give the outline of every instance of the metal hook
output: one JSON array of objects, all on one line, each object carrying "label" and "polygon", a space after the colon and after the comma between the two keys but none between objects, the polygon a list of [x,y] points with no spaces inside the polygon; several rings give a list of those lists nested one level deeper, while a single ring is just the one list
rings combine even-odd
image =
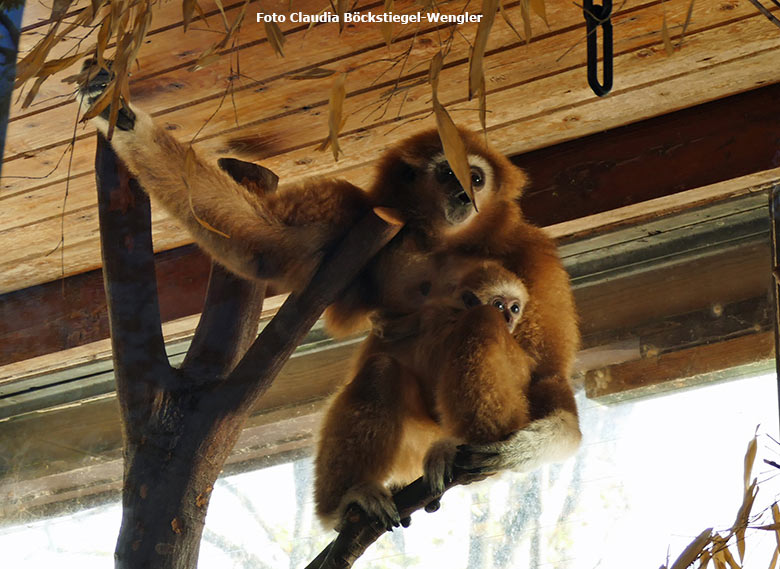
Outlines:
[{"label": "metal hook", "polygon": [[[612,0],[602,0],[602,5],[594,5],[593,0],[584,0],[583,12],[586,21],[587,41],[587,72],[588,82],[591,88],[597,96],[602,97],[610,92],[613,82],[613,41],[611,15],[612,9]],[[602,27],[602,44],[603,56],[602,60],[603,72],[603,79],[600,83],[598,76],[598,27]]]}]

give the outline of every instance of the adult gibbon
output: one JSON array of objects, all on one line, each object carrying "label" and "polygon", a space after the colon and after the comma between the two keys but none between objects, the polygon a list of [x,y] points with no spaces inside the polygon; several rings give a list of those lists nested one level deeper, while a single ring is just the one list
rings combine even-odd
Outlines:
[{"label": "adult gibbon", "polygon": [[[393,145],[378,159],[375,179],[366,191],[342,180],[318,178],[262,196],[251,192],[196,155],[138,108],[121,108],[111,145],[146,191],[188,228],[197,243],[228,269],[245,278],[268,280],[277,291],[301,289],[308,281],[325,254],[336,245],[354,223],[377,206],[398,211],[406,224],[394,239],[381,250],[326,313],[326,322],[337,332],[353,329],[370,315],[383,323],[421,310],[443,267],[454,259],[494,262],[519,278],[529,295],[520,323],[511,335],[519,348],[504,353],[522,353],[528,366],[516,372],[506,367],[500,373],[528,374],[528,424],[498,441],[468,439],[454,451],[451,444],[432,449],[426,462],[426,477],[433,488],[442,487],[445,474],[454,467],[486,475],[505,469],[530,470],[545,462],[567,458],[580,443],[577,409],[569,379],[579,340],[576,315],[569,281],[553,243],[541,230],[525,221],[518,201],[526,181],[525,175],[502,155],[487,147],[476,133],[461,131],[468,155],[477,210],[447,164],[437,132],[431,129]],[[417,441],[405,438],[409,426],[428,411],[421,393],[403,387],[409,379],[397,359],[368,347],[345,391],[351,399],[350,415],[335,420],[344,446],[329,457],[331,471],[343,473],[359,461],[367,463],[326,494],[340,497],[318,507],[322,517],[334,519],[341,513],[340,505],[352,499],[391,526],[400,522],[381,478],[397,455],[402,456],[408,445],[430,446],[431,440]],[[473,354],[472,370],[491,367],[494,351],[475,348],[508,337],[506,322],[493,307],[467,309],[457,324],[461,331],[446,352],[448,357]],[[101,70],[81,93],[85,105],[91,104],[105,88],[109,72]],[[107,110],[91,121],[104,135],[108,131]],[[404,412],[377,407],[376,403],[398,401]],[[431,357],[430,366],[445,366],[453,363]]]}]

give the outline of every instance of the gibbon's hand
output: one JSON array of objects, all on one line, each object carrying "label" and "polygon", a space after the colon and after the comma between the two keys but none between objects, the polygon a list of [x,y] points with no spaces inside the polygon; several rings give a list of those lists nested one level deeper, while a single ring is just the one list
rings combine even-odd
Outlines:
[{"label": "gibbon's hand", "polygon": [[[108,69],[102,68],[91,78],[85,86],[80,87],[79,94],[82,99],[83,110],[85,113],[105,90],[111,78],[110,68],[112,62],[107,62]],[[116,127],[121,130],[128,131],[133,130],[135,123],[135,113],[128,107],[123,105],[120,109],[117,118]],[[87,59],[82,66],[82,72],[96,65],[95,59]],[[109,104],[99,115],[103,119],[108,120],[110,115],[111,108]]]},{"label": "gibbon's hand", "polygon": [[513,470],[523,472],[532,470],[547,462],[560,461],[572,455],[578,448],[581,438],[576,416],[571,412],[560,410],[546,417],[534,421],[526,427],[517,431],[506,440],[487,444],[466,444],[458,446],[454,462],[455,467],[475,475],[489,475],[505,470]]}]

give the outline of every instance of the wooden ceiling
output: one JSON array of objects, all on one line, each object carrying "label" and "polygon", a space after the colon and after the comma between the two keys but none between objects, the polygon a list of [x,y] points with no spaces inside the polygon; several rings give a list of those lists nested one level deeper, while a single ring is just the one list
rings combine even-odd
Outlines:
[{"label": "wooden ceiling", "polygon": [[[216,40],[223,21],[215,2],[203,1],[209,27],[197,20],[184,35],[179,1],[160,4],[130,85],[135,103],[150,112],[184,141],[195,137],[200,152],[260,160],[289,182],[311,174],[336,174],[363,186],[370,177],[373,159],[389,144],[433,123],[430,113],[430,88],[425,82],[429,61],[451,29],[445,24],[395,25],[393,45],[386,47],[378,24],[347,25],[340,37],[337,23],[309,26],[283,22],[285,58],[276,55],[266,40],[263,26],[254,22],[257,5],[252,3],[237,51],[198,71],[189,71],[199,54]],[[584,23],[581,10],[568,0],[545,0],[549,27],[534,15],[534,40],[523,43],[501,18],[497,18],[487,47],[486,72],[489,140],[505,154],[519,154],[774,83],[780,82],[780,31],[747,0],[696,1],[683,45],[676,45],[691,0],[635,0],[618,5],[613,18],[615,41],[615,87],[607,98],[597,99],[586,85]],[[0,292],[5,293],[97,268],[100,264],[93,168],[95,141],[91,129],[77,124],[72,88],[54,77],[44,84],[34,105],[24,110],[15,102],[7,136],[0,192]],[[465,24],[456,35],[441,78],[440,97],[457,122],[477,128],[479,116],[466,96],[469,45],[477,24]],[[345,124],[340,138],[344,154],[336,163],[330,153],[315,150],[327,134],[327,105],[332,79],[296,80],[291,77],[316,68],[348,72]],[[26,6],[21,49],[26,50],[47,30],[48,7],[33,1]],[[156,210],[154,233],[157,250],[166,250],[188,242],[187,236],[162,211]],[[294,0],[292,10],[315,14],[326,4],[321,0]],[[664,16],[677,49],[671,56],[665,52],[661,34]],[[288,0],[264,1],[264,12],[290,13]],[[521,2],[504,2],[509,17],[522,29]],[[395,12],[416,13],[423,8],[408,0],[398,0]],[[359,1],[356,11],[383,12],[383,2]],[[451,13],[463,9],[464,2],[442,3],[441,10]],[[227,96],[232,63],[241,73]],[[242,3],[224,4],[230,20]],[[472,0],[469,11],[478,11],[479,3]],[[75,133],[75,150],[69,149]]]}]

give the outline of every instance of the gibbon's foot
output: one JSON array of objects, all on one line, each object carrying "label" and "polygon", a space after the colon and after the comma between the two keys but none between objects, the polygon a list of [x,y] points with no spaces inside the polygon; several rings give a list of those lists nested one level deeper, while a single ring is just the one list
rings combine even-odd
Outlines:
[{"label": "gibbon's foot", "polygon": [[439,510],[441,505],[440,500],[441,499],[437,498],[425,505],[424,510],[428,513],[433,513]]},{"label": "gibbon's foot", "polygon": [[402,521],[389,490],[383,486],[372,482],[365,482],[354,486],[349,489],[342,499],[338,517],[339,521],[336,530],[341,532],[347,521],[347,513],[351,505],[356,505],[370,517],[375,519],[389,531],[401,525]]},{"label": "gibbon's foot", "polygon": [[476,476],[481,475],[485,477],[503,470],[528,471],[536,468],[545,463],[564,460],[575,453],[580,444],[582,436],[578,424],[577,416],[571,412],[559,410],[517,431],[504,440],[485,444],[463,444],[458,446],[454,462],[455,467]]},{"label": "gibbon's foot", "polygon": [[433,495],[437,497],[443,494],[446,485],[453,481],[453,473],[455,457],[458,451],[458,442],[453,439],[443,439],[433,444],[426,454],[424,461],[424,472],[423,477],[424,481],[431,491]]},{"label": "gibbon's foot", "polygon": [[411,523],[411,516],[406,516],[408,517],[401,518],[400,523],[401,527],[406,528],[410,527]]},{"label": "gibbon's foot", "polygon": [[[110,70],[111,64],[107,62],[108,68],[101,68],[88,82],[86,86],[80,89],[80,93],[85,103],[87,108],[91,106],[105,90],[111,78],[111,74]],[[120,109],[117,118],[116,127],[121,130],[128,131],[133,130],[135,123],[135,113],[128,107],[123,105]],[[108,120],[110,115],[110,104],[98,115],[103,119]],[[97,64],[95,60],[90,59],[85,61],[82,68],[84,71]]]}]

